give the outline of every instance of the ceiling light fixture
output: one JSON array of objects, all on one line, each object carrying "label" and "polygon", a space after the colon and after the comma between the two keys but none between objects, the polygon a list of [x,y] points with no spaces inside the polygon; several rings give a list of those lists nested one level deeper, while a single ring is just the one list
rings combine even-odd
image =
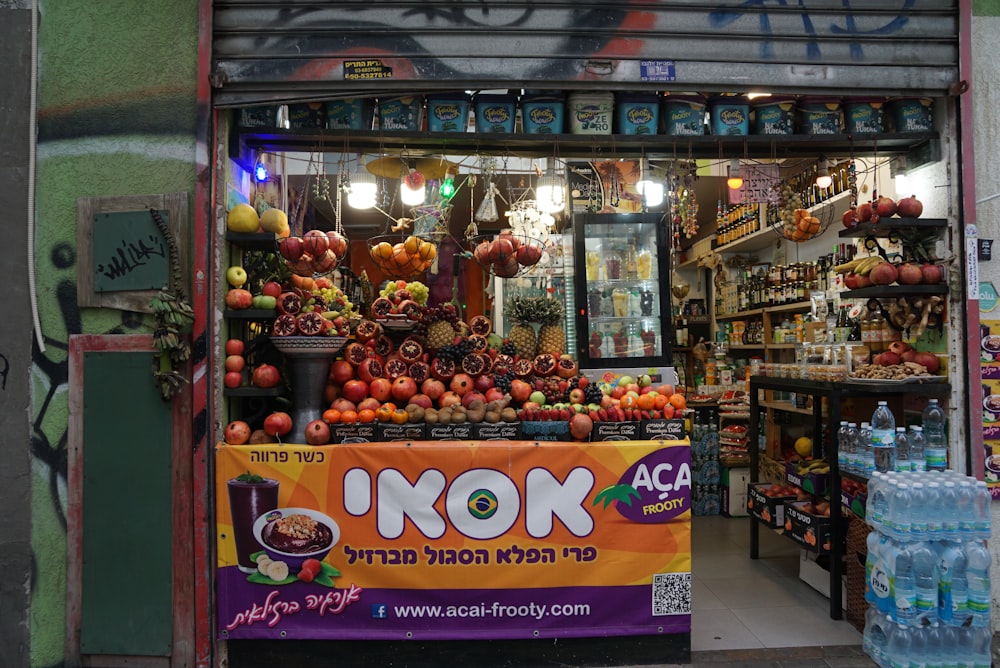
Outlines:
[{"label": "ceiling light fixture", "polygon": [[348,203],[351,207],[359,209],[367,209],[375,207],[376,203],[377,189],[376,176],[362,166],[351,175],[347,190],[348,198]]},{"label": "ceiling light fixture", "polygon": [[636,191],[643,199],[643,203],[645,207],[654,207],[658,206],[663,202],[664,196],[664,187],[662,181],[655,181],[647,158],[643,157],[640,161],[640,178],[636,185]]},{"label": "ceiling light fixture", "polygon": [[829,173],[829,162],[825,156],[820,158],[819,165],[815,182],[817,187],[821,189],[829,188],[832,184],[832,178]]},{"label": "ceiling light fixture", "polygon": [[402,203],[408,206],[418,206],[424,203],[426,196],[426,181],[423,175],[416,169],[414,160],[409,162],[408,171],[402,178],[400,184],[400,196]]},{"label": "ceiling light fixture", "polygon": [[730,163],[728,170],[727,187],[733,190],[738,190],[742,188],[744,181],[741,175],[739,160],[737,158],[733,158]]},{"label": "ceiling light fixture", "polygon": [[538,178],[535,188],[537,207],[540,212],[554,214],[562,211],[566,204],[566,178],[556,173],[554,167],[555,159],[551,159],[546,174]]}]

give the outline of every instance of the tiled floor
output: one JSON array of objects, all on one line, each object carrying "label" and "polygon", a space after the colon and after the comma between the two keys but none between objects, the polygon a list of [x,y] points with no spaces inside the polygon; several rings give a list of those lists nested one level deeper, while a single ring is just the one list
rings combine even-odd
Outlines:
[{"label": "tiled floor", "polygon": [[[692,559],[693,569],[691,649],[693,663],[740,663],[744,665],[774,665],[795,659],[797,665],[874,666],[861,652],[862,635],[845,620],[834,620],[829,617],[829,600],[799,578],[800,551],[795,543],[764,528],[760,530],[760,559],[749,559],[749,518],[729,518],[714,516],[692,518]],[[810,648],[806,657],[802,649],[782,651],[778,648]],[[729,653],[724,650],[761,650]]]}]

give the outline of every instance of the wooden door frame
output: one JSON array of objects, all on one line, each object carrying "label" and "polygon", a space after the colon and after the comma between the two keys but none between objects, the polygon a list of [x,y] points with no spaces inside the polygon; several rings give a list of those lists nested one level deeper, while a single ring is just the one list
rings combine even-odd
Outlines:
[{"label": "wooden door frame", "polygon": [[172,400],[172,531],[174,535],[172,561],[172,647],[170,657],[80,655],[80,636],[82,607],[83,509],[84,361],[87,352],[149,353],[152,377],[153,340],[151,335],[71,335],[69,344],[68,413],[66,615],[65,665],[69,667],[101,666],[105,668],[186,668],[194,666],[194,577],[195,567],[191,545],[194,537],[192,460],[190,456],[192,432],[192,390],[187,386]]}]

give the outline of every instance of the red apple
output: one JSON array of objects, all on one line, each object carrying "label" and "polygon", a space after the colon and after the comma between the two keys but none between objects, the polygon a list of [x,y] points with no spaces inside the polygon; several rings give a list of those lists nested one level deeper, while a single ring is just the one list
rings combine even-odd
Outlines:
[{"label": "red apple", "polygon": [[241,372],[245,366],[245,358],[241,355],[227,355],[225,362],[225,368],[227,372]]},{"label": "red apple", "polygon": [[241,386],[243,381],[242,373],[235,371],[225,372],[224,379],[224,384],[226,388],[237,388]]},{"label": "red apple", "polygon": [[226,355],[242,355],[245,350],[245,345],[243,341],[239,339],[228,339],[225,344],[225,351]]},{"label": "red apple", "polygon": [[261,294],[277,298],[282,293],[282,288],[281,284],[275,281],[266,281],[261,289]]}]

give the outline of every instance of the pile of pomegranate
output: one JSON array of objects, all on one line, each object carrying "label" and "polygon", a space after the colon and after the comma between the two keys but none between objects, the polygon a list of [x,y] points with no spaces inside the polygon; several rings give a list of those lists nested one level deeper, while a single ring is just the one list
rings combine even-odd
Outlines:
[{"label": "pile of pomegranate", "polygon": [[849,208],[842,218],[842,222],[846,228],[852,228],[860,223],[869,222],[876,224],[883,218],[890,218],[894,216],[905,219],[915,219],[921,217],[923,210],[923,204],[914,194],[894,201],[891,197],[879,196],[874,201],[863,203],[856,207]]}]

